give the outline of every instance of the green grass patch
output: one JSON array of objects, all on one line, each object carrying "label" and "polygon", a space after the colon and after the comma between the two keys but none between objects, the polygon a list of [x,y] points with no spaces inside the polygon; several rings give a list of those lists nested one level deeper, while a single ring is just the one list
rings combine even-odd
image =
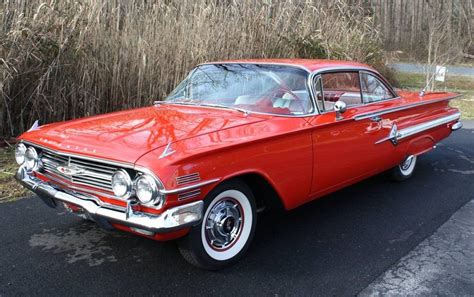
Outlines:
[{"label": "green grass patch", "polygon": [[[460,93],[464,96],[459,99],[452,100],[450,105],[457,108],[461,111],[463,119],[474,119],[474,78],[467,76],[454,76],[446,75],[446,82],[436,82],[436,91],[444,91]],[[402,89],[417,90],[423,89],[426,83],[424,74],[404,73],[399,72],[397,75],[397,81]]]},{"label": "green grass patch", "polygon": [[19,166],[15,163],[14,154],[14,150],[11,148],[0,148],[0,203],[5,202],[12,201],[26,196],[27,190],[23,187],[14,179],[14,175]]}]

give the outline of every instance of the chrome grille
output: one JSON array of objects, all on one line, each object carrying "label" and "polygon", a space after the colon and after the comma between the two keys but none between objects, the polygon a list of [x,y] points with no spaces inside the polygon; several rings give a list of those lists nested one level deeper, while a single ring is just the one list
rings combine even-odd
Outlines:
[{"label": "chrome grille", "polygon": [[[76,157],[60,155],[51,151],[43,149],[42,151],[41,160],[43,164],[44,170],[47,173],[51,173],[75,184],[88,186],[111,192],[112,192],[111,182],[112,174],[119,168],[112,165],[100,163],[100,162],[88,160]],[[56,168],[61,165],[74,166],[86,170],[82,173],[73,175],[67,175],[60,172]]]}]

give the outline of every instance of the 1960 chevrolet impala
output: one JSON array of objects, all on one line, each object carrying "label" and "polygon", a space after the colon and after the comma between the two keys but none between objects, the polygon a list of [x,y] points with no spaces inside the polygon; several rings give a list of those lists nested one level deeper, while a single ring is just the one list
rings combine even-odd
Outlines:
[{"label": "1960 chevrolet impala", "polygon": [[366,65],[352,62],[292,59],[288,60],[244,60],[208,63],[197,66],[188,76],[164,101],[156,101],[153,106],[41,126],[34,125],[29,131],[20,136],[15,155],[19,168],[16,177],[20,183],[35,193],[50,207],[60,206],[107,229],[119,229],[160,241],[180,238],[179,247],[184,258],[193,264],[206,269],[218,269],[237,261],[248,249],[256,228],[257,213],[262,210],[281,209],[288,210],[376,174],[390,170],[394,179],[400,181],[412,176],[419,155],[431,150],[437,143],[462,126],[459,111],[449,106],[448,101],[458,96],[452,93],[418,93],[394,90],[378,72]]}]

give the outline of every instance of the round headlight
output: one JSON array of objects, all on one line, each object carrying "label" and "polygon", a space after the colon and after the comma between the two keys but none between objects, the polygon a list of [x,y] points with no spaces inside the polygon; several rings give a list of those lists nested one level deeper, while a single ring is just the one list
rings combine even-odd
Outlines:
[{"label": "round headlight", "polygon": [[25,157],[27,149],[25,145],[22,143],[20,143],[16,146],[15,151],[15,159],[18,164],[21,165],[25,162]]},{"label": "round headlight", "polygon": [[153,201],[158,195],[158,189],[157,185],[155,181],[151,176],[147,175],[142,175],[136,179],[135,184],[135,189],[137,197],[140,201],[141,203],[146,204],[147,204]]},{"label": "round headlight", "polygon": [[28,170],[34,170],[37,168],[38,162],[38,155],[35,149],[36,148],[30,147],[26,150],[24,164]]},{"label": "round headlight", "polygon": [[116,196],[124,198],[128,198],[130,196],[132,187],[132,183],[131,179],[129,175],[126,171],[122,170],[118,170],[113,174],[111,182],[113,191]]}]

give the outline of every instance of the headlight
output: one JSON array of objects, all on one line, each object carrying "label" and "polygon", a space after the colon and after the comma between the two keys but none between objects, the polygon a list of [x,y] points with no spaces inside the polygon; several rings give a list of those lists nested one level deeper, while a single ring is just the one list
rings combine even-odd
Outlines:
[{"label": "headlight", "polygon": [[153,201],[155,203],[153,204],[158,204],[162,201],[154,201],[158,196],[158,189],[155,179],[150,176],[145,174],[138,177],[135,182],[135,189],[137,198],[139,199],[142,204],[148,204]]},{"label": "headlight", "polygon": [[22,165],[25,161],[25,157],[27,149],[25,145],[22,143],[20,143],[16,146],[15,151],[15,159],[18,164],[18,165]]},{"label": "headlight", "polygon": [[30,147],[26,150],[24,163],[25,165],[28,170],[33,170],[37,169],[38,163],[38,155],[36,151],[33,147]]},{"label": "headlight", "polygon": [[129,175],[126,171],[122,170],[118,170],[113,174],[111,182],[112,184],[112,188],[115,195],[122,198],[127,198],[131,195],[132,183],[131,179]]}]

